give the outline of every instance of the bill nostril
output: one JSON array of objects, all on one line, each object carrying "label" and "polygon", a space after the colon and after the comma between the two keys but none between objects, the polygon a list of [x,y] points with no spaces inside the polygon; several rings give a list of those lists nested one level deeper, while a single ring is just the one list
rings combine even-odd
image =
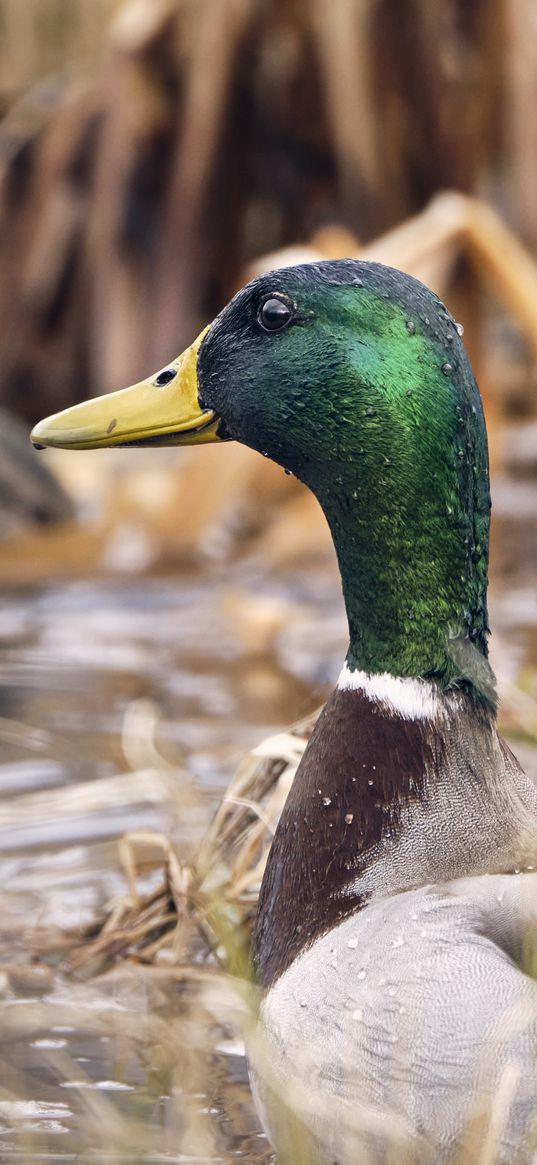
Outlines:
[{"label": "bill nostril", "polygon": [[177,370],[168,368],[159,373],[155,379],[155,386],[163,386],[170,382],[177,374]]}]

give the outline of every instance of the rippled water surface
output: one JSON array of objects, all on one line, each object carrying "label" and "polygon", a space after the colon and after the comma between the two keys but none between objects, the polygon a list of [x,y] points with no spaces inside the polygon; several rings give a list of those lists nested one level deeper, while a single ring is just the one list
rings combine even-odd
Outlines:
[{"label": "rippled water surface", "polygon": [[[203,832],[238,760],[245,751],[320,702],[341,658],[345,626],[330,565],[309,576],[266,582],[259,565],[245,564],[160,578],[76,581],[3,597],[0,619],[1,737],[0,873],[4,903],[4,1023],[0,1139],[6,1159],[69,1161],[96,1150],[102,1160],[138,1160],[130,1143],[122,1147],[119,1129],[156,1128],[157,1155],[146,1144],[139,1160],[199,1160],[200,1134],[193,1135],[194,1155],[177,1155],[177,1145],[185,1143],[181,1082],[175,1069],[155,1066],[154,1048],[131,1034],[133,1011],[175,1023],[178,1063],[183,1058],[185,1000],[169,982],[156,987],[135,973],[104,986],[76,985],[45,967],[28,965],[25,926],[82,926],[126,888],[116,840],[127,831],[161,831],[174,839],[185,858]],[[251,1108],[242,1049],[219,1018],[218,1009],[205,1026],[206,1067],[211,1076],[192,1092],[202,1112],[211,1112],[221,1152],[261,1162],[268,1151]],[[95,1135],[110,1120],[114,1157]]]}]

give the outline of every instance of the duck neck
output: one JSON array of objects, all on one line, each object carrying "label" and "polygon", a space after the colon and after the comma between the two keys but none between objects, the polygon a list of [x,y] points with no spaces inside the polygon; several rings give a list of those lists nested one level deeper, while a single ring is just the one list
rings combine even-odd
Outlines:
[{"label": "duck neck", "polygon": [[487,662],[487,626],[488,504],[477,508],[473,496],[459,497],[433,469],[422,473],[419,480],[401,482],[388,464],[372,489],[367,474],[358,480],[353,465],[344,467],[335,488],[315,490],[330,525],[340,569],[350,637],[347,664],[350,670],[417,678],[434,678],[443,687],[468,687],[493,705],[493,677]]}]

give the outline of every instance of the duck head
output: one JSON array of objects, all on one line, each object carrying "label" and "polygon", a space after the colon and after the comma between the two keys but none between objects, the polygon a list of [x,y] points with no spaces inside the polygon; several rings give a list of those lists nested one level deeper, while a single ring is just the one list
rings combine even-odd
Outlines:
[{"label": "duck head", "polygon": [[317,497],[330,524],[339,562],[350,629],[349,669],[433,678],[442,686],[466,687],[487,702],[493,698],[491,672],[486,662],[489,495],[486,433],[480,397],[460,336],[460,329],[437,296],[412,277],[378,264],[343,260],[302,265],[264,274],[243,288],[183,356],[141,384],[73,407],[38,424],[31,435],[35,444],[82,449],[117,445],[194,444],[236,439],[263,453],[305,482]]}]

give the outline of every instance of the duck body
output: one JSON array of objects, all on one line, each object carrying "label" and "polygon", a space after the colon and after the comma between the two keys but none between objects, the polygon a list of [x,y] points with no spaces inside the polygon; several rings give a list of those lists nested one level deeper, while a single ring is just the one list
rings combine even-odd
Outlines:
[{"label": "duck body", "polygon": [[[511,1162],[530,1139],[537,1106],[537,984],[532,977],[527,933],[537,925],[537,874],[513,872],[526,867],[537,846],[537,794],[496,732],[493,719],[484,709],[477,715],[465,693],[440,694],[422,681],[377,684],[369,678],[361,687],[336,689],[319,721],[299,769],[274,840],[262,890],[256,935],[256,964],[263,987],[259,1068],[253,1040],[253,1086],[271,1139],[291,1161],[309,1134],[307,1162],[384,1162],[388,1150],[396,1161],[446,1162],[479,1158],[488,1129],[494,1128],[493,1161]],[[289,1104],[300,1121],[300,1130],[289,1118]]]},{"label": "duck body", "polygon": [[329,1165],[387,1162],[531,1162],[532,1128],[537,1120],[537,987],[530,947],[536,929],[537,793],[497,734],[494,678],[487,659],[487,577],[490,504],[486,436],[480,397],[461,340],[461,330],[435,295],[412,278],[380,265],[345,260],[284,269],[260,276],[238,294],[184,356],[141,385],[73,408],[36,426],[34,442],[84,448],[115,444],[179,444],[236,439],[264,453],[305,482],[318,498],[331,529],[341,573],[350,640],[344,669],[305,751],[275,835],[262,882],[252,964],[261,989],[259,1019],[250,1047],[254,1094],[268,1134],[283,1161]]},{"label": "duck body", "polygon": [[422,1162],[480,1161],[484,1143],[491,1146],[493,1162],[531,1161],[537,1089],[534,1065],[537,1034],[537,984],[519,969],[524,950],[518,923],[521,905],[528,919],[527,895],[537,894],[537,876],[522,890],[509,875],[494,875],[438,884],[383,897],[341,922],[304,951],[266,994],[261,1006],[263,1058],[258,1068],[255,1039],[252,1044],[252,1083],[268,1134],[286,1162],[299,1159],[298,1146],[308,1145],[303,1158],[309,1163]]}]

